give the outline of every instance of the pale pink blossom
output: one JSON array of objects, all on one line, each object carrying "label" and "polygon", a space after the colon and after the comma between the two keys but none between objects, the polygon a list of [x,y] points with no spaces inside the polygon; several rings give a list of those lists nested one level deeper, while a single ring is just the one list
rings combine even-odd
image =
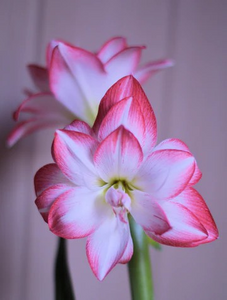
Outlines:
[{"label": "pale pink blossom", "polygon": [[144,83],[153,74],[162,69],[169,67],[173,64],[171,60],[161,60],[148,63],[142,66],[139,66],[142,50],[146,47],[138,46],[128,46],[125,38],[117,37],[106,42],[97,53],[92,53],[82,48],[76,47],[62,41],[54,40],[47,46],[46,60],[47,68],[34,65],[28,66],[30,74],[38,91],[37,94],[27,89],[27,99],[23,101],[14,114],[14,120],[19,122],[10,134],[7,140],[8,147],[14,145],[18,140],[39,129],[49,127],[58,128],[66,125],[76,118],[84,121],[92,125],[97,114],[99,102],[109,87],[122,77],[128,75],[133,74],[140,83]]},{"label": "pale pink blossom", "polygon": [[87,237],[86,251],[89,263],[98,280],[102,280],[117,263],[125,263],[129,261],[133,253],[133,245],[129,225],[129,214],[140,225],[148,236],[163,244],[179,247],[192,247],[215,240],[218,235],[218,231],[211,215],[202,197],[193,187],[201,178],[201,173],[195,159],[186,145],[178,139],[168,139],[156,146],[157,132],[155,115],[140,85],[131,75],[120,80],[108,90],[100,104],[97,118],[92,128],[84,122],[76,120],[62,130],[57,130],[53,144],[52,152],[55,163],[47,165],[40,169],[35,176],[36,204],[41,214],[52,232],[61,237],[68,239]]}]

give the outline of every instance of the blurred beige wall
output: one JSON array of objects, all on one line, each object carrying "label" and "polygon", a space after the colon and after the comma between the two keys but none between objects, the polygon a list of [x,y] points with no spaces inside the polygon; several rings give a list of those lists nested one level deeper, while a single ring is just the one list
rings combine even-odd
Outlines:
[{"label": "blurred beige wall", "polygon": [[[227,261],[226,257],[227,241],[227,201],[226,197],[227,177],[227,140],[226,136],[227,116],[227,30],[227,0],[142,0],[138,1],[122,0],[111,1],[107,0],[0,0],[0,7],[0,112],[1,116],[0,137],[1,141],[0,158],[0,196],[0,300],[53,300],[53,263],[57,239],[50,232],[34,206],[33,177],[37,169],[46,163],[51,162],[50,147],[52,136],[52,131],[40,132],[23,140],[10,150],[5,148],[4,144],[7,135],[13,126],[11,114],[23,99],[22,88],[31,86],[31,82],[25,68],[26,63],[45,63],[45,46],[52,38],[61,38],[91,50],[97,50],[103,42],[113,36],[125,36],[130,44],[144,44],[148,47],[144,52],[144,61],[171,56],[177,64],[173,69],[164,71],[150,80],[145,89],[157,116],[159,133],[159,141],[168,137],[180,138],[187,143],[195,156],[203,173],[203,177],[197,188],[205,199],[217,223],[220,233],[220,239],[215,242],[192,249],[179,249],[163,246],[161,253],[151,249],[152,264],[154,276],[156,300],[220,300],[227,299]],[[101,300],[130,299],[126,266],[117,266],[101,284],[92,273],[86,260],[84,240],[69,241],[70,266],[78,300]]]}]

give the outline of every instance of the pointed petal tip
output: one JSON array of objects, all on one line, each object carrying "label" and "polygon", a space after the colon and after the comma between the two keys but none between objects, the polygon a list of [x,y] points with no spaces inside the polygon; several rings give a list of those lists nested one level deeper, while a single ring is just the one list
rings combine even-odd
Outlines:
[{"label": "pointed petal tip", "polygon": [[90,255],[90,251],[89,247],[90,248],[88,240],[87,239],[86,248],[86,254],[88,262],[92,271],[95,276],[100,282],[103,281],[108,274],[111,270],[111,269],[106,271],[106,272],[101,271],[100,268],[98,268],[95,264],[92,259],[92,255]]},{"label": "pointed petal tip", "polygon": [[127,83],[131,84],[135,83],[139,83],[135,77],[131,74],[126,76],[125,76],[118,80],[119,85],[120,84],[123,83]]},{"label": "pointed petal tip", "polygon": [[60,134],[62,131],[62,129],[56,129],[55,134]]},{"label": "pointed petal tip", "polygon": [[54,134],[55,137],[60,136],[62,137],[65,133],[65,130],[63,129],[56,129],[55,133]]},{"label": "pointed petal tip", "polygon": [[164,69],[166,68],[175,66],[175,61],[172,59],[162,59],[160,60],[159,60],[155,62],[153,62],[153,65],[157,67],[159,68],[157,69]]},{"label": "pointed petal tip", "polygon": [[[92,261],[89,256],[87,252],[87,258],[92,271],[96,278],[101,282],[103,281],[110,272],[115,266],[118,263],[116,263],[108,269],[106,270],[103,268],[98,268],[93,265]],[[86,247],[87,249],[87,246]]]},{"label": "pointed petal tip", "polygon": [[169,61],[168,59],[169,65],[170,66],[175,66],[176,62],[175,61],[170,59]]},{"label": "pointed petal tip", "polygon": [[61,50],[65,49],[68,45],[66,45],[66,44],[62,42],[58,42],[57,48],[58,48],[61,53]]},{"label": "pointed petal tip", "polygon": [[100,282],[104,280],[107,275],[108,274],[95,274],[94,272],[94,274],[96,277]]},{"label": "pointed petal tip", "polygon": [[126,38],[121,36],[115,36],[113,37],[109,40],[105,43],[115,40],[122,40],[126,42]]},{"label": "pointed petal tip", "polygon": [[219,233],[219,231],[216,224],[214,220],[213,221],[213,231],[211,235],[210,234],[208,238],[210,242],[213,241],[218,240],[220,238]]},{"label": "pointed petal tip", "polygon": [[165,60],[164,61],[165,67],[171,67],[175,66],[175,61],[171,59],[167,59]]},{"label": "pointed petal tip", "polygon": [[13,145],[14,147],[15,141],[14,143],[11,137],[12,136],[8,136],[5,143],[5,145],[9,150]]}]

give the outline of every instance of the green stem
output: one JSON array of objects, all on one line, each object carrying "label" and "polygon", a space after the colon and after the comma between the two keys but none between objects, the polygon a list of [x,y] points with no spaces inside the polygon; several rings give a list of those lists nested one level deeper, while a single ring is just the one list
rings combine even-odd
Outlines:
[{"label": "green stem", "polygon": [[132,258],[128,264],[128,268],[129,274],[132,300],[153,300],[154,298],[153,291],[153,287],[151,267],[150,261],[149,248],[147,238],[141,227],[135,223],[135,221],[130,217],[130,226],[134,247],[134,253]]},{"label": "green stem", "polygon": [[67,257],[66,240],[62,238],[59,238],[58,248],[55,263],[55,300],[75,300],[73,289],[71,282],[69,268],[68,270]]}]

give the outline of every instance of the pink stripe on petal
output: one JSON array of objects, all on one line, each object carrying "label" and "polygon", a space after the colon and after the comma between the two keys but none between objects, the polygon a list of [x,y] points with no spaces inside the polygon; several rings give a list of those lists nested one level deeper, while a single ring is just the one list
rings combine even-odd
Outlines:
[{"label": "pink stripe on petal", "polygon": [[[200,222],[206,229],[208,233],[207,239],[203,240],[202,243],[207,243],[212,241],[218,238],[218,230],[211,214],[205,202],[202,197],[195,189],[191,188],[187,188],[179,195],[175,198],[170,201],[173,202],[178,203],[184,206],[196,216]],[[200,242],[197,243],[200,244]]]},{"label": "pink stripe on petal", "polygon": [[127,245],[125,250],[120,260],[119,259],[119,263],[124,264],[128,263],[131,259],[133,254],[133,244],[131,236],[131,234],[129,234],[129,237]]},{"label": "pink stripe on petal", "polygon": [[73,188],[72,187],[72,186],[62,184],[59,184],[51,186],[41,193],[37,198],[35,202],[36,205],[45,222],[48,222],[48,217],[51,206],[58,197],[65,192]]},{"label": "pink stripe on petal", "polygon": [[87,189],[84,187],[76,187],[60,195],[51,207],[48,218],[48,224],[52,232],[57,235],[64,238],[69,239],[81,238],[87,236],[95,231],[105,219],[111,209],[104,201],[103,191],[101,190],[95,192]]},{"label": "pink stripe on petal", "polygon": [[126,39],[122,37],[116,37],[107,41],[101,48],[97,54],[97,57],[103,62],[101,63],[105,63],[115,55],[126,48],[127,46]]},{"label": "pink stripe on petal", "polygon": [[48,164],[39,169],[35,175],[34,179],[35,191],[36,195],[38,196],[45,190],[55,185],[63,184],[71,186],[71,183],[63,174],[56,164],[52,163],[53,164]]},{"label": "pink stripe on petal", "polygon": [[58,46],[59,41],[57,40],[51,40],[48,44],[46,50],[46,62],[48,69],[49,69],[51,65],[52,57],[54,50],[56,47],[57,46]]},{"label": "pink stripe on petal", "polygon": [[32,118],[25,121],[23,121],[17,124],[7,138],[6,142],[8,147],[12,147],[14,145],[22,138],[26,137],[26,136],[35,132],[41,129],[48,128],[52,128],[61,127],[64,123],[61,119],[54,116],[52,117],[54,118],[47,117],[49,118]]},{"label": "pink stripe on petal", "polygon": [[137,70],[134,72],[133,76],[142,84],[147,81],[148,78],[152,76],[159,71],[169,67],[172,67],[174,64],[172,60],[159,60],[157,61],[151,62],[141,67]]},{"label": "pink stripe on petal", "polygon": [[170,229],[171,227],[165,213],[160,205],[148,194],[141,192],[137,190],[135,190],[131,192],[133,198],[131,204],[131,208],[130,212],[133,217],[138,224],[142,226],[145,231],[154,232],[152,233],[158,234],[162,234]]},{"label": "pink stripe on petal", "polygon": [[121,222],[118,215],[111,213],[106,220],[102,225],[89,236],[87,242],[86,248],[88,260],[92,270],[95,275],[101,282],[105,277],[117,263],[119,263],[126,250],[128,243],[130,232],[128,223]]},{"label": "pink stripe on petal", "polygon": [[152,196],[157,199],[163,199],[172,198],[178,195],[185,189],[189,182],[194,172],[195,166],[195,161],[193,156],[188,152],[178,150],[174,150],[159,150],[152,152],[144,162],[137,174],[134,180],[134,184],[143,191],[148,193]]},{"label": "pink stripe on petal", "polygon": [[158,242],[164,244],[177,247],[184,247],[191,243],[196,242],[204,243],[202,242],[207,239],[208,233],[206,229],[196,216],[187,208],[179,203],[175,203],[171,201],[165,201],[162,207],[166,214],[172,229],[166,232],[161,235],[156,235],[150,232],[146,232],[149,236]]},{"label": "pink stripe on petal", "polygon": [[[173,138],[171,139],[167,139],[163,141],[158,145],[155,147],[154,151],[159,150],[163,150],[172,149],[185,151],[191,153],[188,147],[185,143],[178,139],[173,139]],[[201,179],[202,175],[202,174],[198,166],[196,160],[195,163],[195,170],[191,179],[190,180],[189,185],[194,185]]]},{"label": "pink stripe on petal", "polygon": [[71,116],[69,111],[60,103],[56,100],[52,94],[47,92],[45,93],[40,93],[34,94],[25,99],[14,113],[13,116],[15,121],[17,121],[22,113],[29,113],[32,115],[36,116],[40,115],[41,118],[49,117],[54,118],[52,117],[58,118],[65,121],[63,122],[65,122],[69,120]]},{"label": "pink stripe on petal", "polygon": [[73,122],[68,125],[63,129],[68,130],[70,130],[76,132],[85,133],[83,134],[89,135],[95,138],[96,138],[94,133],[91,127],[86,123],[82,121],[76,120],[73,121]]},{"label": "pink stripe on petal", "polygon": [[129,97],[131,98],[126,98],[115,104],[109,111],[105,117],[103,121],[99,130],[98,135],[99,140],[102,140],[112,132],[122,125],[128,130],[132,132],[138,140],[143,149],[145,141],[145,123],[139,104],[135,98]]},{"label": "pink stripe on petal", "polygon": [[62,43],[69,44],[61,40],[51,40],[48,45],[46,49],[46,63],[49,70],[51,64],[52,58],[53,53],[55,48],[60,44],[58,43]]},{"label": "pink stripe on petal", "polygon": [[31,133],[32,133],[39,129],[39,128],[41,129],[43,127],[39,127],[36,122],[35,123],[33,119],[31,120],[29,120],[18,123],[10,133],[8,136],[6,141],[7,147],[11,147],[15,145],[21,138],[25,137]]},{"label": "pink stripe on petal", "polygon": [[199,168],[196,162],[195,163],[195,170],[193,174],[191,180],[190,178],[189,185],[191,186],[196,185],[194,184],[198,183],[202,176],[202,173]]},{"label": "pink stripe on petal", "polygon": [[131,76],[126,76],[120,80],[109,89],[101,101],[99,108],[98,115],[94,124],[93,128],[96,134],[98,133],[101,124],[110,109],[117,103],[125,98],[130,97],[136,100],[139,104],[141,113],[144,119],[145,125],[145,144],[143,148],[144,153],[150,152],[154,146],[156,142],[157,136],[157,130],[156,119],[154,113],[150,104],[145,94],[137,80]]},{"label": "pink stripe on petal", "polygon": [[94,155],[94,163],[101,178],[106,182],[108,182],[112,180],[123,179],[131,180],[136,173],[143,159],[143,155],[141,147],[139,143],[132,133],[127,130],[122,126],[116,130],[109,135],[99,146],[96,151]]},{"label": "pink stripe on petal", "polygon": [[50,67],[52,59],[53,52],[55,48],[61,44],[65,45],[69,47],[74,47],[73,45],[68,42],[61,40],[57,39],[59,40],[51,40],[48,45],[46,51],[46,60],[48,68]]},{"label": "pink stripe on petal", "polygon": [[53,156],[57,164],[62,171],[68,179],[77,185],[87,186],[93,189],[97,181],[97,177],[95,168],[93,164],[93,155],[99,143],[92,137],[83,133],[71,131],[72,130],[57,130],[55,136],[53,144]]},{"label": "pink stripe on petal", "polygon": [[99,128],[104,118],[108,112],[112,107],[113,106],[120,101],[126,98],[132,97],[132,77],[128,76],[121,79],[117,82],[107,91],[105,95],[102,99],[100,103],[99,108],[98,115],[95,121],[93,128],[96,133],[98,133]]},{"label": "pink stripe on petal", "polygon": [[17,121],[19,117],[26,117],[26,119],[17,124],[13,130],[9,135],[7,139],[7,145],[10,147],[14,145],[18,140],[38,130],[45,128],[54,127],[61,127],[72,118],[72,117],[68,110],[63,106],[55,99],[51,93],[38,93],[30,96],[25,100],[22,103],[14,113],[14,119]]},{"label": "pink stripe on petal", "polygon": [[163,141],[154,148],[154,151],[161,150],[167,150],[171,149],[176,150],[180,150],[190,152],[190,151],[187,145],[182,141],[178,139],[171,138]]},{"label": "pink stripe on petal", "polygon": [[[47,114],[49,109],[51,113],[51,110],[54,109],[56,105],[57,107],[60,105],[56,100],[51,93],[36,93],[38,94],[33,94],[23,101],[21,104],[14,113],[13,117],[15,121],[18,121],[20,114],[24,112],[34,114],[43,113]],[[63,109],[65,108],[61,106],[62,110]]]}]

